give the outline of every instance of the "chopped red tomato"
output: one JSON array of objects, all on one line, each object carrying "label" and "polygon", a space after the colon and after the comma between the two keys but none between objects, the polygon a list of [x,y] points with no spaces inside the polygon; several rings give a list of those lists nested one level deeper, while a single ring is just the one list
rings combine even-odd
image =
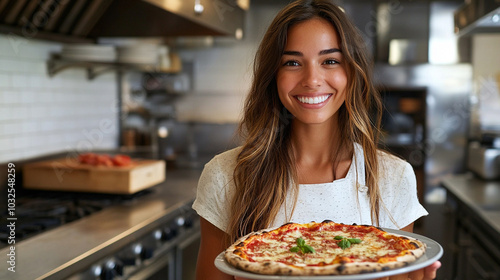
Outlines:
[{"label": "chopped red tomato", "polygon": [[131,163],[131,159],[129,156],[125,155],[117,155],[112,158],[114,159],[112,159],[115,166],[129,166]]},{"label": "chopped red tomato", "polygon": [[79,162],[85,164],[96,165],[96,154],[88,153],[84,153],[86,154],[80,154],[78,160],[79,158]]},{"label": "chopped red tomato", "polygon": [[113,162],[109,155],[97,155],[97,165],[100,166],[113,166]]},{"label": "chopped red tomato", "polygon": [[83,164],[87,164],[95,166],[105,166],[109,167],[114,166],[127,166],[131,164],[131,158],[126,155],[118,155],[112,156],[105,154],[86,153],[84,154],[80,154],[78,158],[79,162]]}]

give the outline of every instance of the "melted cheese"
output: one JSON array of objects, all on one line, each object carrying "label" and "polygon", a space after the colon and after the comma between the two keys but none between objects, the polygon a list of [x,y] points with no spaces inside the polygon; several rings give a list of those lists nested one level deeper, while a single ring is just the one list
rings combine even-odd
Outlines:
[{"label": "melted cheese", "polygon": [[[397,255],[399,250],[394,249],[398,247],[397,242],[393,239],[389,239],[387,243],[375,233],[369,232],[362,236],[358,233],[352,233],[341,230],[334,231],[328,230],[303,231],[296,229],[287,232],[285,235],[271,236],[261,238],[253,244],[249,242],[246,253],[251,261],[262,262],[270,261],[281,262],[297,266],[314,265],[322,265],[336,263],[347,260],[341,258],[347,258],[352,261],[367,262],[377,262],[382,257],[393,257]],[[295,240],[299,237],[303,238],[307,244],[315,249],[316,253],[295,253],[290,251],[291,248],[297,245]],[[348,238],[359,238],[363,241],[359,244],[351,244],[351,248],[342,249],[337,245],[338,241],[333,238],[336,236],[342,236]]]}]

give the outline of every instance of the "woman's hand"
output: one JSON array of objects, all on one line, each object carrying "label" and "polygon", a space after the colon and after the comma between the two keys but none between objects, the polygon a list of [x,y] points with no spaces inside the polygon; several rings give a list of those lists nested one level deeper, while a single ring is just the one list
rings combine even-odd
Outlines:
[{"label": "woman's hand", "polygon": [[431,280],[436,278],[436,275],[437,271],[441,266],[441,262],[437,261],[431,265],[420,270],[415,271],[410,273],[409,275],[409,279],[416,280]]},{"label": "woman's hand", "polygon": [[435,279],[437,270],[441,267],[441,262],[437,261],[431,265],[422,269],[418,270],[405,274],[397,275],[389,277],[381,278],[375,280],[430,280]]},{"label": "woman's hand", "polygon": [[431,266],[424,268],[424,279],[432,279],[436,278],[436,275],[437,271],[441,266],[442,265],[441,262],[437,261],[436,261]]}]

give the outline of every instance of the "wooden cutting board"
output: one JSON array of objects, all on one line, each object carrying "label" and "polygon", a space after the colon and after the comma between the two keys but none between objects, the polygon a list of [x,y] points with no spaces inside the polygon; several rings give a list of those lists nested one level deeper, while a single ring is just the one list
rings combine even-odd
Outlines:
[{"label": "wooden cutting board", "polygon": [[131,194],[155,185],[164,181],[166,171],[164,160],[143,160],[133,159],[131,166],[121,167],[115,166],[111,167],[103,166],[94,166],[86,164],[80,164],[76,159],[66,158],[30,163],[23,166],[23,177],[24,187],[30,189],[85,192],[92,192],[118,194]]}]

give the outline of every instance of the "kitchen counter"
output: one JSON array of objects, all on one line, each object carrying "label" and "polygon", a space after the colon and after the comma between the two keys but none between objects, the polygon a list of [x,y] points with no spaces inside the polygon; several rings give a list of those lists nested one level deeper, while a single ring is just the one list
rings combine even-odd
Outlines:
[{"label": "kitchen counter", "polygon": [[484,223],[485,229],[496,235],[500,238],[500,181],[487,181],[480,179],[469,173],[467,174],[456,175],[445,179],[442,183],[443,187],[447,190],[448,194],[453,196],[460,203]]},{"label": "kitchen counter", "polygon": [[448,251],[452,261],[450,271],[449,279],[500,279],[500,181],[486,181],[478,178],[471,174],[453,175],[442,182],[447,191],[447,206],[451,211],[447,212],[450,224],[447,228],[448,236],[446,240],[449,246]]},{"label": "kitchen counter", "polygon": [[178,169],[176,170],[167,170],[166,179],[163,183],[151,188],[152,193],[146,195],[125,205],[112,206],[82,219],[66,224],[15,244],[15,253],[16,259],[15,272],[8,271],[8,255],[10,251],[9,247],[3,248],[0,252],[3,267],[0,271],[0,279],[63,279],[80,270],[84,269],[105,256],[114,252],[120,248],[159,226],[164,221],[170,218],[176,210],[184,206],[190,206],[195,197],[197,183],[202,170]]}]

